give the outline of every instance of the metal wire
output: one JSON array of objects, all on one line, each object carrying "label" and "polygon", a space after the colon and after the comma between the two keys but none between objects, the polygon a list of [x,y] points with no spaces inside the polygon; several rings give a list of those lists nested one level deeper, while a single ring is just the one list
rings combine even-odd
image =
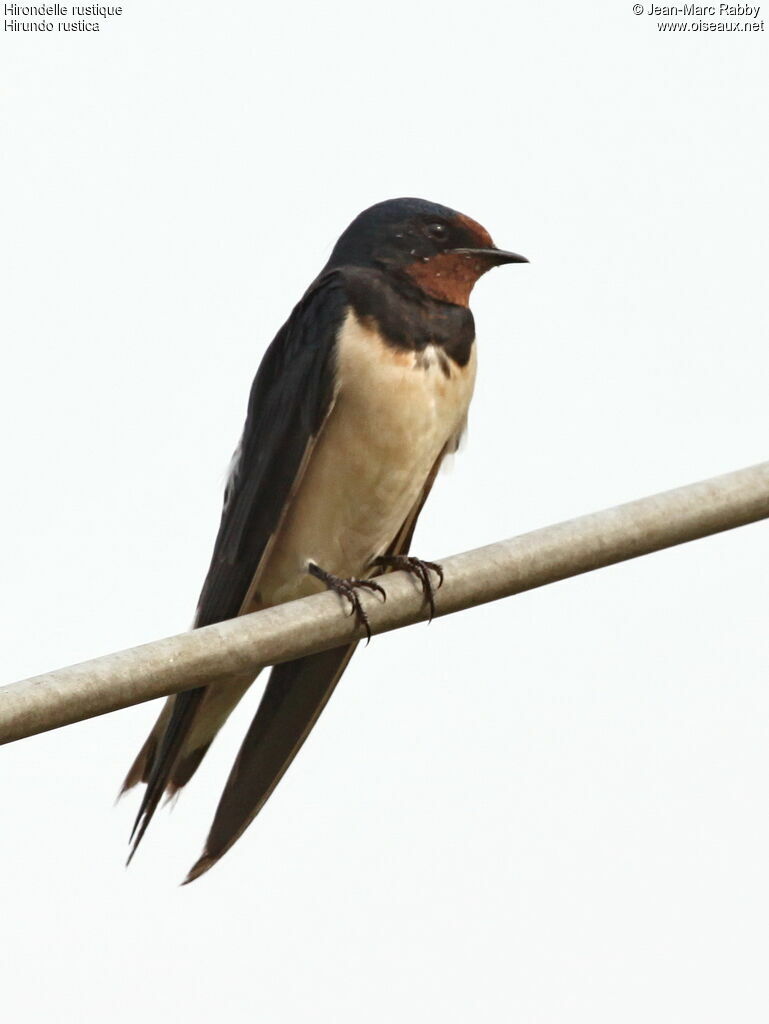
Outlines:
[{"label": "metal wire", "polygon": [[[34,677],[0,688],[0,744],[9,742],[236,674],[344,644],[362,635],[335,594],[324,593]],[[769,462],[591,514],[444,559],[445,582],[437,593],[436,615],[445,615],[769,517]],[[414,579],[400,571],[380,579],[387,593],[386,603],[374,595],[364,595],[373,634],[393,630],[427,618],[428,612]]]}]

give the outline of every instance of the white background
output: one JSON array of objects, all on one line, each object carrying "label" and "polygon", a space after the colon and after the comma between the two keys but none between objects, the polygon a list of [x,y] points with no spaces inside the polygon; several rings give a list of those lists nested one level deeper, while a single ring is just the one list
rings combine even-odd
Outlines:
[{"label": "white background", "polygon": [[[2,36],[1,224],[2,681],[12,680],[183,630],[189,625],[217,526],[223,478],[242,423],[249,384],[262,352],[350,219],[367,204],[398,195],[420,195],[461,209],[533,262],[492,272],[474,292],[481,367],[467,446],[433,492],[414,549],[432,558],[767,459],[767,100],[769,35],[666,35],[628,2],[300,4],[127,2],[124,16],[96,36]],[[112,809],[116,789],[158,709],[146,705],[12,745],[0,752],[0,981],[6,1021],[527,1022],[766,1022],[769,897],[769,526],[760,524],[380,639],[359,653],[295,765],[244,840],[200,883],[176,886],[198,854],[221,787],[259,695],[250,693],[172,814],[159,814],[130,870],[122,867],[136,796]]]}]

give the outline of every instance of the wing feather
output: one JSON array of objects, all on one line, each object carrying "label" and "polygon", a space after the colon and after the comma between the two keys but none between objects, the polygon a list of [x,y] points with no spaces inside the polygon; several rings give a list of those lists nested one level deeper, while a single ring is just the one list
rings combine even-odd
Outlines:
[{"label": "wing feather", "polygon": [[[238,616],[269,543],[283,515],[334,402],[336,336],[349,306],[341,276],[333,272],[321,276],[308,290],[266,352],[252,385],[244,430],[225,493],[224,505],[211,563],[199,599],[194,628]],[[247,688],[240,679],[231,686],[231,705],[225,708],[219,694],[209,736],[201,717],[205,716],[208,687],[190,690],[170,698],[127,775],[122,791],[142,780],[148,784],[134,825],[132,857],[164,792],[184,784],[196,768],[216,732]],[[194,750],[184,748],[193,726],[198,743]],[[175,778],[175,764],[183,765]]]}]

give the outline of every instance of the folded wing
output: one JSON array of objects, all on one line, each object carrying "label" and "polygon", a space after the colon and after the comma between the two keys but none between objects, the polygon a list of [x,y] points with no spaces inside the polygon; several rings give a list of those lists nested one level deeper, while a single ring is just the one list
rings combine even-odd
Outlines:
[{"label": "folded wing", "polygon": [[[212,560],[200,596],[194,628],[238,616],[268,544],[300,480],[303,468],[332,408],[335,394],[335,348],[337,333],[349,306],[340,276],[332,271],[318,279],[303,297],[266,352],[252,386],[243,436],[233,463]],[[133,855],[164,792],[172,793],[186,783],[195,771],[215,735],[252,680],[240,677],[178,694],[168,700],[156,724],[127,775],[122,792],[141,781],[147,784],[134,828]]]}]

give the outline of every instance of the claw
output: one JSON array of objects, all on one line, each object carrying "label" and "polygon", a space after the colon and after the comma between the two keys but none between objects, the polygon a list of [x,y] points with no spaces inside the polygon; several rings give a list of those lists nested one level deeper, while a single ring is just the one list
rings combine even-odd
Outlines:
[{"label": "claw", "polygon": [[382,598],[383,602],[386,601],[387,597],[385,590],[379,584],[372,580],[364,579],[353,579],[350,581],[352,585],[371,590],[371,591],[379,594]]},{"label": "claw", "polygon": [[357,623],[365,629],[367,645],[372,636],[368,616],[362,605],[357,591],[362,588],[381,595],[383,601],[387,599],[384,589],[373,580],[354,578],[342,578],[321,568],[311,561],[308,565],[308,572],[325,584],[328,589],[338,594],[349,602],[350,609],[349,614],[355,615]]},{"label": "claw", "polygon": [[[399,555],[397,556],[381,556],[373,560],[373,564],[384,569],[389,568],[406,571],[417,578],[430,611],[429,622],[434,618],[436,612],[435,599],[435,589],[439,589],[444,581],[443,567],[436,563],[423,560],[412,556]],[[433,586],[430,576],[430,571],[434,572],[438,578],[437,588]]]}]

